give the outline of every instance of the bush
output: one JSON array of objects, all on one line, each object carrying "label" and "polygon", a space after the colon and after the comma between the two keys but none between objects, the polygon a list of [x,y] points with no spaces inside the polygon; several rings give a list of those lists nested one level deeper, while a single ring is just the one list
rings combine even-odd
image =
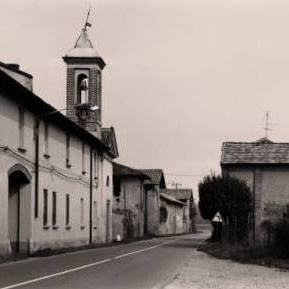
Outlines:
[{"label": "bush", "polygon": [[215,214],[219,211],[223,219],[227,221],[227,224],[228,238],[233,241],[237,240],[239,241],[243,239],[247,236],[249,219],[248,220],[249,214],[252,209],[252,202],[250,189],[244,181],[228,176],[210,175],[205,177],[201,183],[199,183],[199,206],[200,212],[203,218],[211,221]]},{"label": "bush", "polygon": [[274,251],[280,259],[281,258],[288,258],[289,256],[289,220],[287,219],[282,219],[275,224],[273,230],[273,247]]}]

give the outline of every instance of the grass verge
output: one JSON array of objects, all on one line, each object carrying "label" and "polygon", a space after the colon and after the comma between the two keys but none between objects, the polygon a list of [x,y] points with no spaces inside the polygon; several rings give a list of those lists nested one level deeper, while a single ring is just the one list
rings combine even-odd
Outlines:
[{"label": "grass verge", "polygon": [[228,242],[206,242],[199,246],[198,250],[205,252],[210,255],[217,258],[222,259],[228,259],[236,261],[241,263],[248,264],[255,264],[268,267],[279,268],[284,270],[289,271],[289,260],[278,257],[272,248],[265,248],[253,246],[249,246],[244,244],[232,244]]}]

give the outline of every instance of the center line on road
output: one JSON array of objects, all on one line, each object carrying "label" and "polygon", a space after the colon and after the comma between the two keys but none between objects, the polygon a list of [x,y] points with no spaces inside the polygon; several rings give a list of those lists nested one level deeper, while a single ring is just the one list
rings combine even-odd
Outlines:
[{"label": "center line on road", "polygon": [[53,274],[52,274],[37,278],[22,282],[11,285],[5,287],[1,287],[0,289],[9,289],[19,287],[25,285],[26,285],[40,281],[54,277],[64,275],[73,272],[81,270],[94,266],[109,262],[110,261],[113,259],[105,259],[103,260],[89,264],[78,267],[77,267],[60,272]]},{"label": "center line on road", "polygon": [[140,253],[146,251],[151,250],[155,248],[163,246],[170,243],[174,242],[175,240],[171,241],[165,242],[164,243],[153,246],[135,251],[134,251],[124,254],[111,258],[106,259],[92,263],[85,265],[77,267],[60,272],[52,274],[37,278],[22,282],[10,285],[5,287],[1,287],[0,289],[10,289],[22,286],[27,285],[44,280],[55,277],[82,270],[90,267],[95,266],[109,262],[115,259],[119,259],[127,256]]},{"label": "center line on road", "polygon": [[159,247],[163,246],[169,243],[173,242],[174,241],[170,241],[168,242],[167,242],[157,245],[143,249],[131,252],[121,255],[114,257],[114,259],[118,259],[131,255],[140,253],[146,251]]}]

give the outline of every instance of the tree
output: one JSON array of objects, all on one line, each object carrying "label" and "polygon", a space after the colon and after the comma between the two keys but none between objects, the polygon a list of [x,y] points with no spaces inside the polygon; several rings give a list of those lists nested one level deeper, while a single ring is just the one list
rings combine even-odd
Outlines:
[{"label": "tree", "polygon": [[204,177],[203,181],[199,183],[199,207],[201,215],[204,219],[212,220],[215,214],[219,211],[223,219],[227,220],[230,230],[230,237],[241,239],[244,237],[248,229],[248,217],[252,207],[251,193],[249,188],[245,182],[236,178],[228,176],[212,175]]}]

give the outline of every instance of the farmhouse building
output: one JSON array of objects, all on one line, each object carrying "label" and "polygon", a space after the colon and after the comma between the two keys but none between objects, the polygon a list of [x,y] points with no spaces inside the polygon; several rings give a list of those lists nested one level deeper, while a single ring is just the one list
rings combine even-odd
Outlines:
[{"label": "farmhouse building", "polygon": [[171,235],[180,234],[184,233],[184,221],[186,208],[186,204],[178,200],[171,195],[161,192],[160,195],[159,219],[158,235],[162,236],[163,235]]},{"label": "farmhouse building", "polygon": [[150,178],[137,170],[114,162],[113,167],[113,184],[114,188],[113,197],[113,239],[116,240],[117,238],[124,239],[139,238],[144,236],[144,223],[145,201],[144,181]]},{"label": "farmhouse building", "polygon": [[272,221],[282,218],[287,212],[289,201],[289,143],[275,143],[266,138],[263,138],[255,142],[225,142],[222,147],[221,166],[223,174],[233,176],[245,181],[251,189],[254,206],[254,210],[251,216],[251,224],[252,238],[257,241],[262,242],[265,235],[262,230],[264,222],[269,220]]},{"label": "farmhouse building", "polygon": [[161,192],[171,196],[175,198],[176,200],[180,201],[185,204],[183,207],[183,232],[185,233],[189,233],[194,231],[195,229],[194,216],[194,206],[195,206],[194,202],[193,193],[192,189],[175,189],[171,188],[169,189],[162,189]]},{"label": "farmhouse building", "polygon": [[117,147],[113,128],[102,128],[101,73],[105,63],[92,46],[85,26],[76,42],[74,48],[67,53],[63,59],[67,65],[67,117],[32,92],[32,76],[20,70],[19,66],[0,63],[0,199],[1,206],[0,217],[0,255],[14,253],[29,254],[41,249],[77,246],[95,243],[103,243],[112,241],[112,227],[113,167],[112,162],[118,155]]},{"label": "farmhouse building", "polygon": [[146,180],[144,185],[145,189],[145,210],[144,215],[145,213],[144,228],[144,234],[149,235],[159,235],[159,229],[160,211],[159,213],[160,205],[160,190],[166,188],[166,184],[164,176],[163,170],[159,169],[140,169],[141,172],[150,178]]}]

